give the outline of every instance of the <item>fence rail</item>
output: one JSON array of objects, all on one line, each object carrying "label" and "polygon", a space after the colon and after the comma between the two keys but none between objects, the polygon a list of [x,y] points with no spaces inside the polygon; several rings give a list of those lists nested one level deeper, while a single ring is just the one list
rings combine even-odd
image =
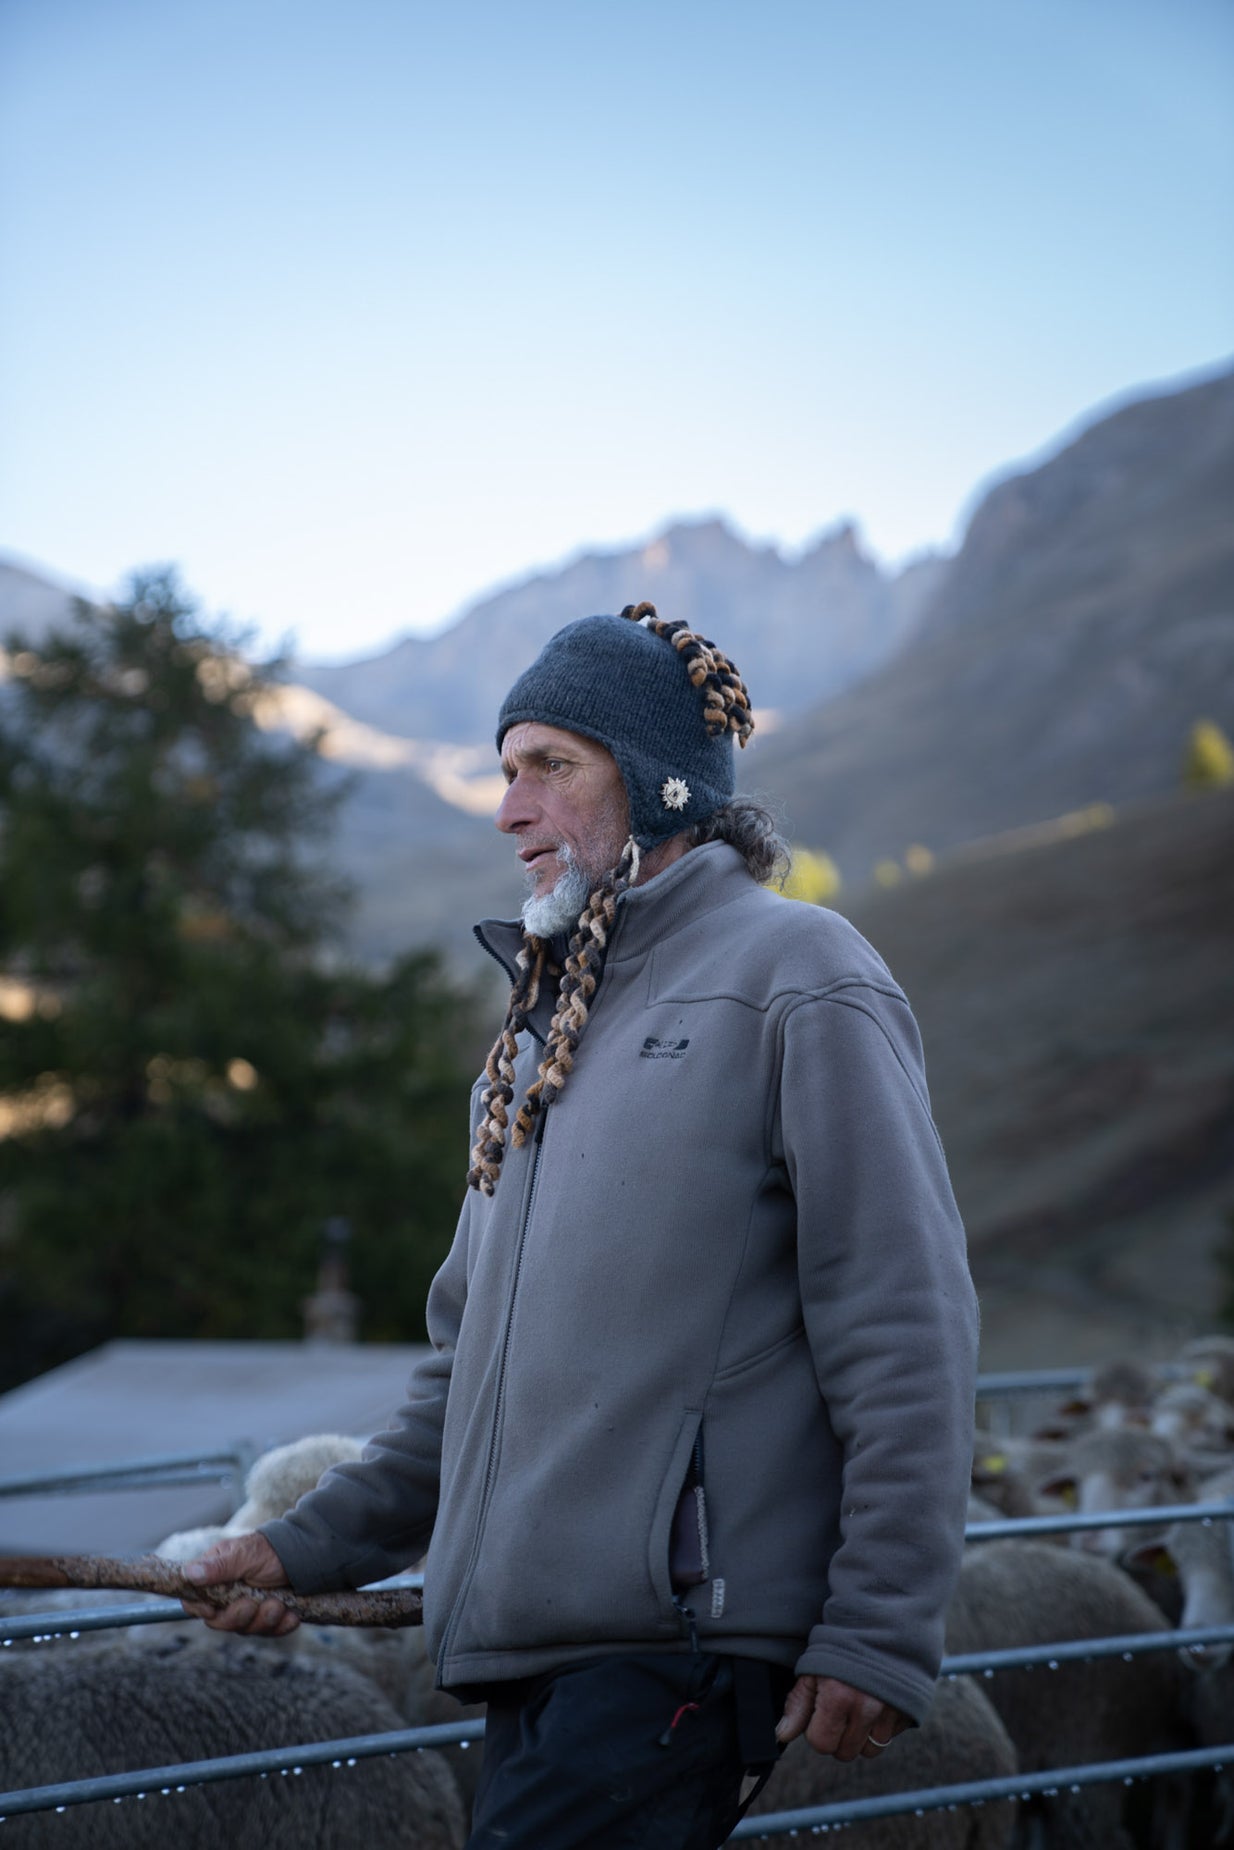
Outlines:
[{"label": "fence rail", "polygon": [[[360,1759],[483,1740],[484,1722],[479,1720],[333,1740],[95,1777],[0,1794],[0,1824],[10,1817],[42,1811],[63,1811],[74,1805],[181,1794],[192,1786],[254,1776],[298,1776],[306,1766],[328,1765],[337,1772],[356,1765]],[[1052,1796],[1093,1784],[1123,1782],[1208,1769],[1221,1772],[1234,1755],[1233,1742],[1221,1746],[1076,1766],[843,1801],[745,1819],[733,1830],[731,1841],[823,1830],[880,1817],[1008,1800],[1026,1800],[1036,1795]]]},{"label": "fence rail", "polygon": [[1017,1537],[1045,1536],[1113,1528],[1146,1528],[1165,1527],[1177,1522],[1200,1522],[1206,1525],[1234,1518],[1234,1499],[1212,1502],[1160,1505],[1086,1513],[1068,1512],[1052,1515],[973,1522],[966,1525],[965,1540],[970,1543]]},{"label": "fence rail", "polygon": [[732,1831],[729,1842],[796,1834],[802,1830],[819,1831],[909,1812],[921,1815],[928,1811],[1007,1800],[1026,1800],[1037,1795],[1056,1796],[1065,1791],[1077,1792],[1087,1785],[1119,1781],[1129,1785],[1140,1779],[1212,1769],[1221,1772],[1228,1761],[1234,1761],[1234,1743],[1222,1746],[1048,1770],[988,1780],[852,1800],[746,1818]]},{"label": "fence rail", "polygon": [[[8,1817],[92,1803],[176,1796],[193,1786],[246,1777],[295,1777],[311,1765],[345,1771],[366,1758],[483,1741],[484,1720],[338,1739],[65,1782],[0,1794],[0,1824]],[[734,1829],[732,1842],[823,1831],[890,1815],[1049,1796],[1091,1785],[1215,1769],[1234,1762],[1234,1741],[1226,1746],[1080,1766],[848,1801],[748,1818]],[[241,1479],[255,1455],[255,1447],[243,1442],[204,1454],[180,1454],[0,1479],[0,1497],[55,1495],[117,1489],[145,1489]],[[946,1677],[1042,1667],[1051,1670],[1071,1662],[1234,1644],[1234,1625],[1059,1642],[1016,1649],[945,1656],[940,1673]],[[1158,1527],[1178,1521],[1210,1523],[1234,1519],[1234,1503],[1227,1502],[986,1521],[967,1525],[968,1543],[1117,1527]],[[175,1601],[139,1602],[0,1617],[0,1645],[74,1638],[86,1632],[183,1620],[182,1609]],[[978,1380],[978,1400],[988,1404],[1081,1389],[1092,1379],[1092,1369],[984,1373]],[[1158,1370],[1164,1378],[1179,1378],[1186,1370],[1165,1364]],[[420,1576],[404,1576],[404,1585],[421,1583]]]},{"label": "fence rail", "polygon": [[84,1464],[54,1471],[0,1479],[0,1497],[29,1497],[124,1489],[150,1489],[242,1479],[258,1453],[250,1442],[237,1442],[231,1446],[206,1453],[178,1454],[112,1463]]}]

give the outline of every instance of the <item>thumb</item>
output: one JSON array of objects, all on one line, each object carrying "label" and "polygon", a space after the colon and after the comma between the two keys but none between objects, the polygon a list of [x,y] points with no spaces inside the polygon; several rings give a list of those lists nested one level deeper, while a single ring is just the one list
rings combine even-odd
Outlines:
[{"label": "thumb", "polygon": [[817,1691],[817,1679],[812,1676],[801,1676],[794,1684],[787,1696],[783,1715],[775,1730],[776,1740],[783,1745],[795,1739],[805,1731],[813,1713]]}]

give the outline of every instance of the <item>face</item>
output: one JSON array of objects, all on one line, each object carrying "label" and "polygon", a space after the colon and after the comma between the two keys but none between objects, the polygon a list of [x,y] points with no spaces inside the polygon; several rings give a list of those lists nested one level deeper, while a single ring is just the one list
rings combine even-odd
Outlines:
[{"label": "face", "polygon": [[628,804],[617,763],[605,747],[583,736],[544,724],[525,722],[511,728],[502,744],[502,766],[508,787],[495,819],[497,828],[516,837],[532,900],[544,899],[556,887],[565,869],[572,864],[584,874],[589,891],[618,861],[629,833]]}]

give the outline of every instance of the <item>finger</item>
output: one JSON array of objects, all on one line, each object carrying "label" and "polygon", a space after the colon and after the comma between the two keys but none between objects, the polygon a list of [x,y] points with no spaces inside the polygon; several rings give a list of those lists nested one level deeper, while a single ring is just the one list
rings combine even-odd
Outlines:
[{"label": "finger", "polygon": [[260,1610],[260,1603],[251,1599],[238,1599],[221,1608],[209,1608],[204,1622],[212,1630],[229,1633],[249,1631]]},{"label": "finger", "polygon": [[836,1754],[840,1750],[848,1721],[849,1705],[855,1693],[846,1687],[830,1679],[820,1679],[813,1712],[806,1733],[807,1740],[816,1751],[826,1754]]},{"label": "finger", "polygon": [[776,1739],[782,1746],[795,1739],[805,1731],[813,1713],[817,1679],[810,1676],[804,1676],[799,1678],[790,1690],[786,1699],[783,1715],[775,1730]]},{"label": "finger", "polygon": [[866,1742],[861,1751],[863,1757],[877,1758],[897,1735],[909,1725],[906,1719],[889,1706],[884,1706],[873,1720],[868,1733]]},{"label": "finger", "polygon": [[813,1722],[807,1737],[821,1752],[830,1753],[843,1762],[848,1762],[859,1756],[865,1749],[875,1719],[882,1711],[883,1705],[876,1699],[838,1683],[826,1695],[825,1705],[816,1705],[815,1720],[818,1725],[817,1733]]}]

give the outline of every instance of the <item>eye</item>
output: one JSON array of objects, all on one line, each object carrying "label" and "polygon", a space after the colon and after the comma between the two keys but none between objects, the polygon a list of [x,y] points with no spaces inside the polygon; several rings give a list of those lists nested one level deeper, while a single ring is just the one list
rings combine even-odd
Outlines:
[{"label": "eye", "polygon": [[545,758],[544,763],[545,771],[552,772],[563,768],[563,761],[555,758]]}]

